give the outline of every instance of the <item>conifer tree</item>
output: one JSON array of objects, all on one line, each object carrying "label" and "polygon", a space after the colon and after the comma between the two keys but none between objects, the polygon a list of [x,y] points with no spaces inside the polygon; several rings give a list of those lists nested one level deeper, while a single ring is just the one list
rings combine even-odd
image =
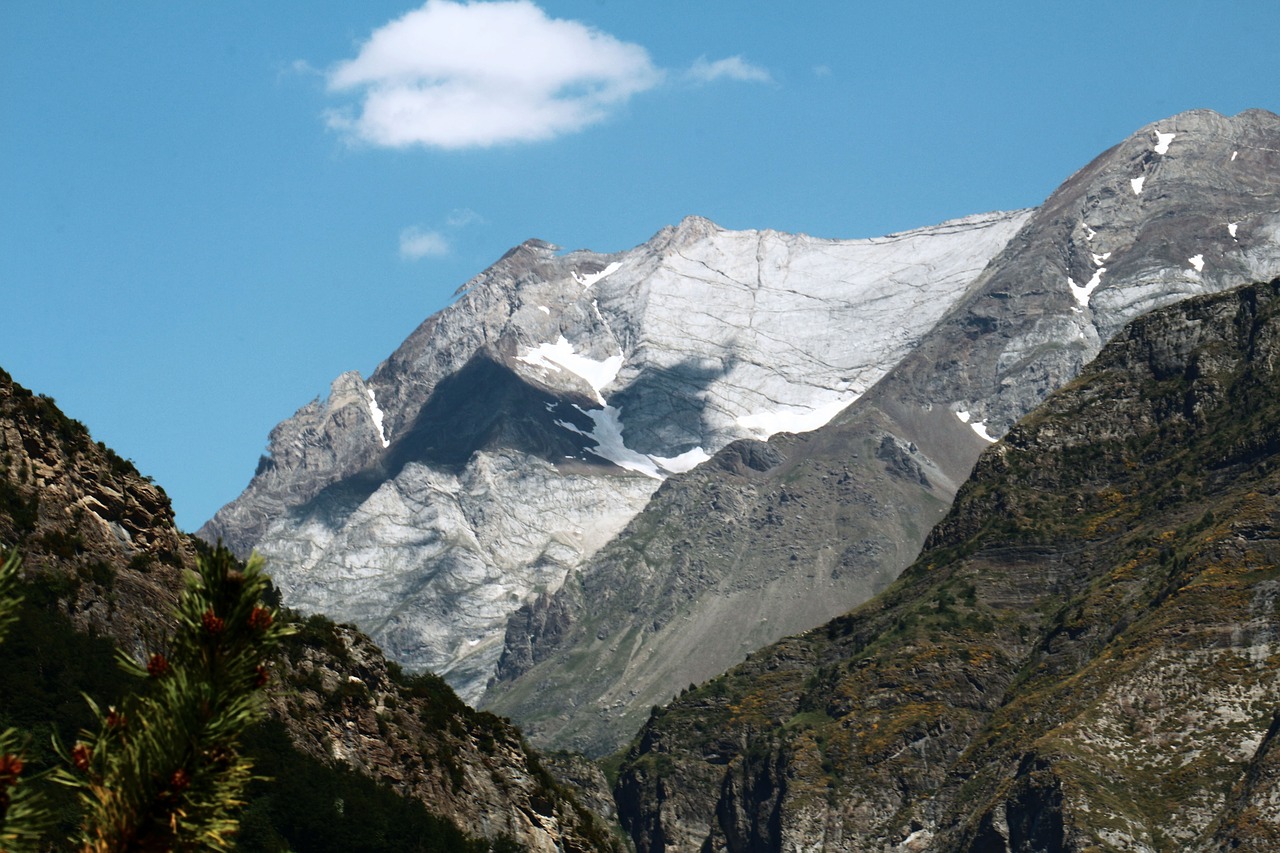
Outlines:
[{"label": "conifer tree", "polygon": [[[152,652],[143,663],[121,654],[120,665],[144,683],[118,706],[103,710],[89,700],[98,722],[96,731],[83,731],[71,749],[57,748],[70,767],[56,770],[56,780],[79,791],[85,818],[75,844],[83,853],[123,853],[127,851],[230,850],[246,785],[253,779],[251,763],[240,753],[240,737],[264,712],[262,691],[269,678],[267,660],[283,636],[292,632],[262,600],[270,584],[256,555],[242,568],[228,550],[220,547],[198,560],[198,571],[190,573],[176,612],[177,629],[167,649]],[[16,732],[6,731],[0,738],[0,788],[6,808],[0,811],[0,850],[34,850],[51,819],[30,790],[29,779],[18,784],[23,765]],[[12,555],[0,572],[0,633],[12,622],[18,561]]]}]

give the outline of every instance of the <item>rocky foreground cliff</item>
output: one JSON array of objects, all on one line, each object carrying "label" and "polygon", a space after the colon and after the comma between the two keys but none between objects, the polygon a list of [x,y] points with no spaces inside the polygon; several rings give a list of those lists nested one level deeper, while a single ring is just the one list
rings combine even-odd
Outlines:
[{"label": "rocky foreground cliff", "polygon": [[602,755],[623,746],[653,706],[739,662],[755,648],[839,615],[879,591],[912,561],[984,448],[1080,370],[1119,329],[1142,313],[1196,294],[1220,291],[1280,274],[1280,117],[1257,110],[1230,117],[1197,110],[1154,122],[1087,164],[1037,208],[960,299],[880,381],[827,425],[811,432],[731,445],[696,470],[670,478],[624,531],[570,576],[562,588],[522,608],[510,621],[498,678],[481,703],[520,722],[537,742]]},{"label": "rocky foreground cliff", "polygon": [[[7,661],[0,699],[0,727],[12,724],[40,733],[44,745],[55,720],[74,718],[74,709],[38,705],[40,697],[83,708],[79,690],[95,692],[119,681],[68,656],[96,654],[97,666],[114,671],[110,650],[98,649],[106,637],[135,657],[164,646],[183,573],[193,566],[198,545],[174,528],[172,511],[164,492],[106,446],[92,441],[86,427],[62,414],[52,399],[29,392],[0,370],[0,553],[15,549],[21,554],[31,611],[2,648]],[[426,822],[456,850],[481,851],[498,842],[540,852],[614,850],[619,842],[555,780],[509,721],[468,708],[436,675],[408,676],[386,661],[378,647],[358,631],[315,617],[299,622],[299,631],[270,670],[269,706],[285,738],[270,754],[253,753],[259,762],[270,759],[310,779],[282,778],[278,784],[362,794],[366,807],[377,800],[404,822],[423,808],[438,820]],[[302,802],[283,803],[275,827],[251,797],[248,813],[259,818],[254,837],[270,845],[291,843],[289,832],[306,830]],[[370,849],[372,814],[349,816],[367,823],[360,849]],[[351,771],[381,785],[354,786],[342,781]],[[340,839],[340,804],[329,833]],[[16,695],[18,683],[29,684],[28,695]],[[332,798],[318,808],[334,809]]]},{"label": "rocky foreground cliff", "polygon": [[698,850],[1100,851],[1275,850],[1280,843],[1280,795],[1276,769],[1280,672],[1280,280],[1182,302],[1130,323],[1084,372],[985,453],[918,559],[881,597],[811,632],[780,641],[652,714],[625,758],[616,792],[620,813],[640,852]]}]

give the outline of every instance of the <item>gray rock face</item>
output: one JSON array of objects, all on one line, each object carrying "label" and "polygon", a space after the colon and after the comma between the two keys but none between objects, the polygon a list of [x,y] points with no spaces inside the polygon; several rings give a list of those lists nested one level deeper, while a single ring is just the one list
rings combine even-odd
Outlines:
[{"label": "gray rock face", "polygon": [[[360,624],[406,666],[438,670],[469,700],[476,699],[496,669],[507,618],[526,601],[559,588],[567,574],[622,530],[668,476],[691,469],[731,442],[815,429],[859,397],[917,345],[1028,218],[1027,212],[989,214],[872,240],[834,241],[767,231],[730,232],[696,217],[664,230],[643,246],[617,255],[558,251],[548,244],[529,240],[461,289],[456,303],[423,323],[367,380],[352,372],[336,379],[327,398],[311,403],[272,431],[268,451],[246,491],[200,530],[205,539],[221,538],[242,554],[255,547],[266,556],[288,603]],[[768,457],[746,455],[748,468]]]},{"label": "gray rock face", "polygon": [[[762,644],[814,627],[868,599],[914,559],[932,525],[941,518],[981,451],[1054,390],[1075,377],[1106,340],[1136,316],[1195,294],[1218,291],[1280,274],[1280,117],[1257,110],[1227,117],[1196,110],[1145,127],[1077,172],[1044,203],[928,334],[868,392],[818,431],[769,439],[769,455],[733,445],[693,472],[670,479],[616,540],[583,565],[557,594],[520,612],[511,623],[498,681],[483,703],[523,724],[535,742],[604,755],[626,743],[653,704],[664,704],[683,688],[716,675]],[[747,457],[770,459],[763,467],[744,462]]]},{"label": "gray rock face", "polygon": [[1230,118],[1203,110],[1180,114],[1142,129],[1077,172],[1038,209],[1031,223],[984,274],[974,291],[896,373],[892,391],[917,407],[943,401],[998,437],[1096,354],[1103,343],[1135,316],[1189,297],[1273,277],[1280,252],[1280,117],[1255,109]]}]

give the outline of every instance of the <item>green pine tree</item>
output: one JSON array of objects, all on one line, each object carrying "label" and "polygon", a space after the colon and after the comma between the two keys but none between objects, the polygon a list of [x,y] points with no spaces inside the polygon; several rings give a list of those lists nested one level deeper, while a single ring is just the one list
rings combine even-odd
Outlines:
[{"label": "green pine tree", "polygon": [[[82,852],[230,850],[246,785],[254,778],[250,762],[240,753],[240,740],[246,729],[264,715],[263,689],[269,678],[267,661],[282,637],[292,632],[262,600],[270,584],[256,555],[242,568],[228,551],[220,547],[198,561],[198,571],[191,573],[177,608],[177,630],[167,650],[152,653],[144,664],[121,654],[121,666],[145,683],[119,706],[100,709],[90,700],[98,722],[97,731],[83,731],[71,749],[58,748],[70,767],[56,770],[56,780],[77,790],[85,809],[84,826],[74,842]],[[0,740],[0,756],[14,772],[0,771],[0,793],[5,793],[7,810],[0,818],[0,850],[32,850],[50,822],[25,779],[17,785],[23,763],[20,750]],[[17,559],[11,556],[0,573],[0,632],[11,621],[17,572]]]}]

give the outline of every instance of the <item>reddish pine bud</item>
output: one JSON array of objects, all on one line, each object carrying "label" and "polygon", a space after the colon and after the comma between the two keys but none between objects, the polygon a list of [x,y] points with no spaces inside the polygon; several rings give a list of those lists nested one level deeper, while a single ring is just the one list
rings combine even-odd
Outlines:
[{"label": "reddish pine bud", "polygon": [[72,750],[72,762],[77,769],[83,772],[88,772],[92,758],[92,753],[88,745],[82,742],[78,742]]},{"label": "reddish pine bud", "polygon": [[180,768],[171,775],[169,782],[170,788],[175,792],[179,793],[186,790],[189,786],[190,780],[188,775],[184,768]]},{"label": "reddish pine bud", "polygon": [[267,668],[261,664],[256,667],[256,674],[254,682],[255,687],[260,688],[266,685],[269,680],[269,674]]},{"label": "reddish pine bud", "polygon": [[0,788],[16,782],[17,778],[22,772],[24,766],[24,762],[20,755],[13,754],[6,754],[0,757]]},{"label": "reddish pine bud", "polygon": [[109,708],[106,720],[106,724],[109,729],[123,729],[128,724],[124,713],[119,711],[113,706]]},{"label": "reddish pine bud", "polygon": [[250,627],[255,631],[264,632],[271,626],[273,619],[271,612],[266,608],[255,606],[250,615],[248,622]]},{"label": "reddish pine bud", "polygon": [[205,629],[210,635],[215,636],[221,634],[225,626],[224,620],[218,616],[211,610],[206,610],[202,617],[202,622]]},{"label": "reddish pine bud", "polygon": [[156,653],[151,655],[147,665],[147,670],[149,675],[154,678],[159,678],[169,672],[170,666],[165,656],[159,653]]}]

